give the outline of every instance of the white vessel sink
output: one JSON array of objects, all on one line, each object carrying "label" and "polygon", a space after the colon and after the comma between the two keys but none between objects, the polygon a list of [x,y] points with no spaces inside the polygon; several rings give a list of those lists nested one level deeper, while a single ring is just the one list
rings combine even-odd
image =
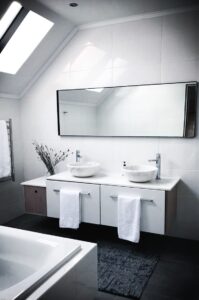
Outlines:
[{"label": "white vessel sink", "polygon": [[94,175],[98,172],[100,165],[99,163],[95,162],[78,162],[74,163],[68,164],[68,167],[70,171],[72,176],[79,177],[90,177]]},{"label": "white vessel sink", "polygon": [[152,180],[156,178],[157,171],[158,171],[157,167],[148,165],[133,165],[129,166],[123,167],[123,172],[128,179],[129,181],[136,182],[147,182]]}]

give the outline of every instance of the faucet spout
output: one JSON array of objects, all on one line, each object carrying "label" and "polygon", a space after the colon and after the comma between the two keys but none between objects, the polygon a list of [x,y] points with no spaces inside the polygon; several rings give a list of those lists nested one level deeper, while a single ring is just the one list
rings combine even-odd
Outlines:
[{"label": "faucet spout", "polygon": [[80,160],[82,156],[80,154],[80,150],[76,150],[76,162],[80,162]]},{"label": "faucet spout", "polygon": [[157,173],[156,178],[158,181],[161,177],[161,157],[160,153],[157,153],[156,155],[156,159],[150,159],[149,162],[155,162],[156,164],[157,169],[158,169]]}]

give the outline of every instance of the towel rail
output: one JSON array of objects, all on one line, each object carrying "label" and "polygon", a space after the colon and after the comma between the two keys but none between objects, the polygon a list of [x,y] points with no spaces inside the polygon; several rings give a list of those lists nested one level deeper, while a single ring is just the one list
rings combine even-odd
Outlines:
[{"label": "towel rail", "polygon": [[[85,196],[90,196],[91,195],[90,192],[87,192],[83,193],[85,192],[80,192],[80,195]],[[155,201],[151,199],[145,199],[141,198],[141,201],[147,201],[152,203],[153,202]],[[111,198],[113,198],[117,199],[118,197],[118,195],[110,195]],[[59,189],[54,189],[53,191],[58,193],[61,191]]]},{"label": "towel rail", "polygon": [[[90,196],[90,193],[89,192],[85,192],[84,194],[84,192],[80,192],[80,195],[85,196]],[[59,189],[55,189],[52,191],[59,193],[61,191]]]},{"label": "towel rail", "polygon": [[12,119],[10,119],[6,121],[8,131],[9,141],[10,149],[11,165],[11,177],[12,181],[15,181],[14,163],[13,147],[13,139],[12,134],[13,136],[12,129]]},{"label": "towel rail", "polygon": [[10,176],[5,178],[1,178],[0,181],[6,181],[12,179],[10,180],[15,181],[14,164],[13,146],[12,129],[12,119],[8,119],[10,120],[6,120],[7,129],[8,133],[9,145],[10,151],[11,167],[11,174]]},{"label": "towel rail", "polygon": [[[152,203],[153,202],[155,201],[151,199],[144,199],[142,198],[139,200],[143,201],[147,201]],[[118,195],[110,195],[110,197],[114,199],[118,199]]]}]

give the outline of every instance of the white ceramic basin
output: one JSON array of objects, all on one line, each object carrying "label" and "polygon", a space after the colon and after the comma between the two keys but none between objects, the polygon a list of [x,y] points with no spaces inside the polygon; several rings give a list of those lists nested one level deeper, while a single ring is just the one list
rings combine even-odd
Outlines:
[{"label": "white ceramic basin", "polygon": [[129,180],[129,181],[138,182],[147,182],[152,180],[156,178],[157,171],[158,171],[157,167],[148,165],[133,165],[129,166],[123,167],[123,172],[125,175]]},{"label": "white ceramic basin", "polygon": [[72,175],[72,176],[79,177],[90,177],[94,175],[98,172],[100,165],[99,163],[95,162],[78,162],[74,163],[68,164],[68,167]]}]

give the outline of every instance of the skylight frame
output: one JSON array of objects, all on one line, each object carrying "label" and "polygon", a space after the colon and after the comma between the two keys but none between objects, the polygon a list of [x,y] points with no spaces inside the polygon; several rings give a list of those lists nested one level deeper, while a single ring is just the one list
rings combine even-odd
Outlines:
[{"label": "skylight frame", "polygon": [[0,18],[0,39],[2,38],[4,34],[7,30],[17,15],[21,9],[22,7],[21,3],[17,2],[18,1],[13,1],[8,7],[1,17]]},{"label": "skylight frame", "polygon": [[[28,13],[29,11],[28,9],[22,6],[21,8],[9,26],[3,35],[0,40],[0,54],[6,46],[9,41],[20,25]],[[15,2],[17,1],[14,1],[11,3]]]}]

